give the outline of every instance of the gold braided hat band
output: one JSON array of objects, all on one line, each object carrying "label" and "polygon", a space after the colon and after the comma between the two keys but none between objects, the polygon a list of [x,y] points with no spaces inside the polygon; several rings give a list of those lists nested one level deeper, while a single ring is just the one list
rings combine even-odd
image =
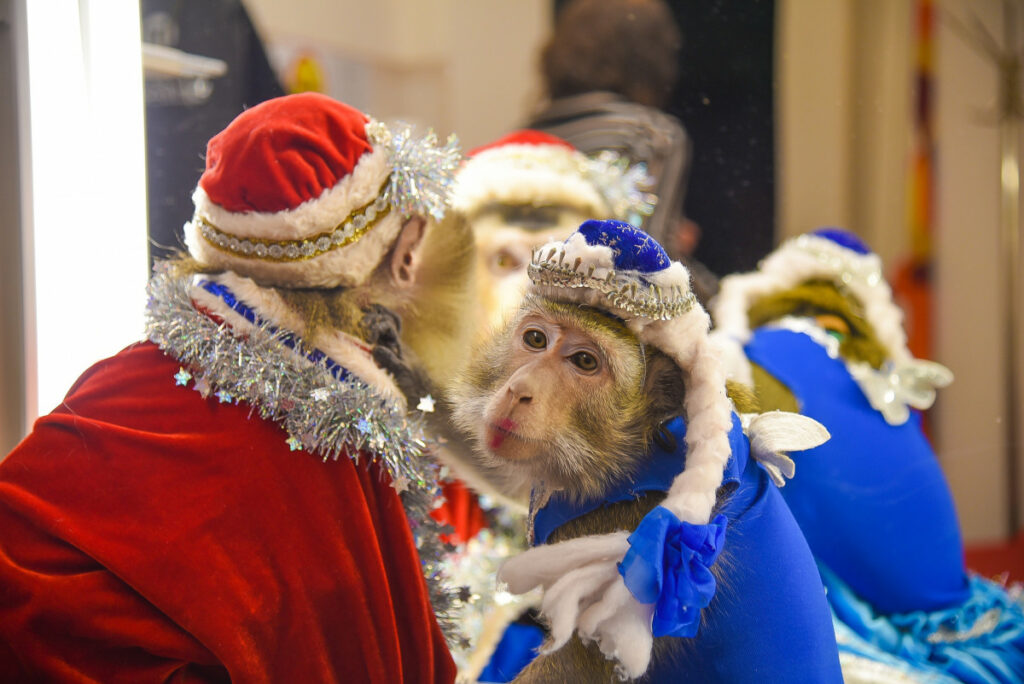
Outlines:
[{"label": "gold braided hat band", "polygon": [[307,260],[346,246],[358,240],[390,212],[389,190],[385,190],[381,195],[354,211],[332,229],[306,238],[291,240],[275,240],[250,237],[240,238],[223,231],[198,214],[193,218],[193,224],[197,226],[202,237],[219,250],[239,257],[275,262],[293,262]]}]

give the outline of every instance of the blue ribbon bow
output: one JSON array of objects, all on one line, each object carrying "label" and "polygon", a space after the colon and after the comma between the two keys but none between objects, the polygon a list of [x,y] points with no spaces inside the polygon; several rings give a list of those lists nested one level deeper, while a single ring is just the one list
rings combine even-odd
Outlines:
[{"label": "blue ribbon bow", "polygon": [[652,629],[654,636],[693,637],[697,632],[701,610],[709,604],[716,591],[716,581],[710,570],[721,551],[727,525],[726,517],[720,513],[708,524],[696,525],[681,521],[667,508],[659,506],[648,513],[628,539],[631,548],[617,567],[629,591],[640,603],[655,604]]}]

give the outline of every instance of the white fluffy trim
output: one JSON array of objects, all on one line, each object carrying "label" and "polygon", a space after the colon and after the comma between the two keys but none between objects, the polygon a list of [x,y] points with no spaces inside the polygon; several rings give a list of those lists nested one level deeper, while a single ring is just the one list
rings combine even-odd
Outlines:
[{"label": "white fluffy trim", "polygon": [[[304,326],[299,316],[285,302],[278,293],[260,286],[251,279],[229,272],[219,274],[196,276],[189,295],[203,309],[209,311],[222,319],[238,334],[245,334],[253,330],[253,324],[232,309],[221,299],[198,285],[198,280],[207,279],[220,283],[228,288],[260,317],[281,329],[293,332],[301,337],[304,333]],[[391,375],[375,364],[370,353],[361,341],[340,331],[331,331],[306,342],[317,348],[375,390],[384,398],[400,406],[405,406],[405,399]]]},{"label": "white fluffy trim", "polygon": [[597,188],[583,175],[587,159],[578,152],[552,145],[513,144],[483,151],[466,161],[457,175],[452,192],[452,207],[467,217],[490,203],[545,205],[565,205],[576,208],[589,217],[608,218],[610,210]]},{"label": "white fluffy trim", "polygon": [[827,279],[850,291],[862,304],[868,321],[893,360],[900,362],[911,358],[902,324],[903,314],[893,300],[891,289],[882,274],[881,261],[876,254],[861,255],[819,236],[803,235],[786,242],[764,259],[756,271],[728,276],[722,280],[720,290],[712,306],[716,328],[743,343],[749,340],[751,333],[748,317],[749,308],[760,298],[813,279]]},{"label": "white fluffy trim", "polygon": [[349,287],[362,284],[378,265],[393,243],[403,224],[403,217],[393,209],[355,242],[344,247],[334,249],[309,259],[296,261],[272,261],[256,258],[251,258],[221,250],[204,239],[193,222],[185,223],[185,241],[193,257],[211,268],[230,270],[253,279],[262,285],[293,287]]},{"label": "white fluffy trim", "polygon": [[617,570],[617,564],[629,549],[628,532],[623,531],[605,535],[597,535],[532,548],[505,562],[497,573],[499,581],[506,582],[513,593],[524,593],[538,586],[545,588],[541,611],[550,620],[551,638],[541,651],[546,654],[557,650],[567,643],[575,629],[584,641],[596,641],[605,657],[618,661],[618,673],[625,678],[636,678],[644,674],[649,664],[653,640],[651,627],[654,605],[639,603],[633,598]]},{"label": "white fluffy trim", "polygon": [[274,212],[233,212],[215,204],[201,187],[197,187],[193,195],[196,213],[221,230],[239,238],[254,238],[274,240],[291,240],[304,239],[333,229],[355,210],[365,205],[377,197],[385,180],[391,171],[385,146],[379,145],[360,158],[352,172],[332,187],[326,189],[317,197],[307,201],[293,209]]},{"label": "white fluffy trim", "polygon": [[627,322],[642,342],[655,346],[673,359],[686,374],[684,407],[687,427],[686,435],[687,451],[685,468],[674,480],[662,505],[677,515],[681,520],[695,524],[706,524],[710,519],[725,467],[731,454],[728,436],[732,426],[732,408],[725,389],[725,376],[718,350],[709,339],[710,318],[703,308],[696,304],[693,309],[679,317],[666,321],[647,321],[639,318]]}]

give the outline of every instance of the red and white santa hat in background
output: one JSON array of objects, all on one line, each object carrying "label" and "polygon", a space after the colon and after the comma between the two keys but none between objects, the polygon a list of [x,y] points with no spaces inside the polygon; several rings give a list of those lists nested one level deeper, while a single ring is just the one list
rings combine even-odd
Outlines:
[{"label": "red and white santa hat in background", "polygon": [[457,176],[452,195],[452,208],[470,217],[491,204],[519,204],[537,206],[560,205],[576,208],[588,216],[606,216],[609,209],[599,190],[587,176],[589,159],[567,142],[553,135],[534,130],[522,130],[508,134],[491,143],[472,150]]},{"label": "red and white santa hat in background", "polygon": [[207,144],[206,167],[194,194],[195,215],[185,226],[185,240],[191,255],[209,267],[230,270],[264,284],[297,287],[353,286],[363,283],[389,249],[407,217],[415,215],[442,217],[448,201],[448,192],[461,158],[454,137],[441,147],[432,133],[416,139],[407,126],[388,127],[347,105],[320,94],[304,93],[269,100],[245,111]]}]

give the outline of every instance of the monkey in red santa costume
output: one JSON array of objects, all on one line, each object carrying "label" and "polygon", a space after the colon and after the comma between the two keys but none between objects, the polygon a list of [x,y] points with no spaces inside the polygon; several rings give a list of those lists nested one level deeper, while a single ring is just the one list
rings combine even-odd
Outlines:
[{"label": "monkey in red santa costume", "polygon": [[438,526],[429,516],[437,485],[422,418],[432,399],[405,396],[399,379],[376,363],[374,349],[383,350],[439,380],[463,347],[459,313],[468,308],[465,290],[472,267],[472,242],[463,220],[443,216],[451,176],[460,162],[455,143],[414,137],[406,127],[385,125],[324,95],[304,94],[272,100],[247,110],[210,141],[185,239],[191,255],[158,265],[149,286],[147,339],[91,367],[0,466],[0,681],[451,682],[456,672],[444,637],[454,629],[453,593],[437,576]]}]

